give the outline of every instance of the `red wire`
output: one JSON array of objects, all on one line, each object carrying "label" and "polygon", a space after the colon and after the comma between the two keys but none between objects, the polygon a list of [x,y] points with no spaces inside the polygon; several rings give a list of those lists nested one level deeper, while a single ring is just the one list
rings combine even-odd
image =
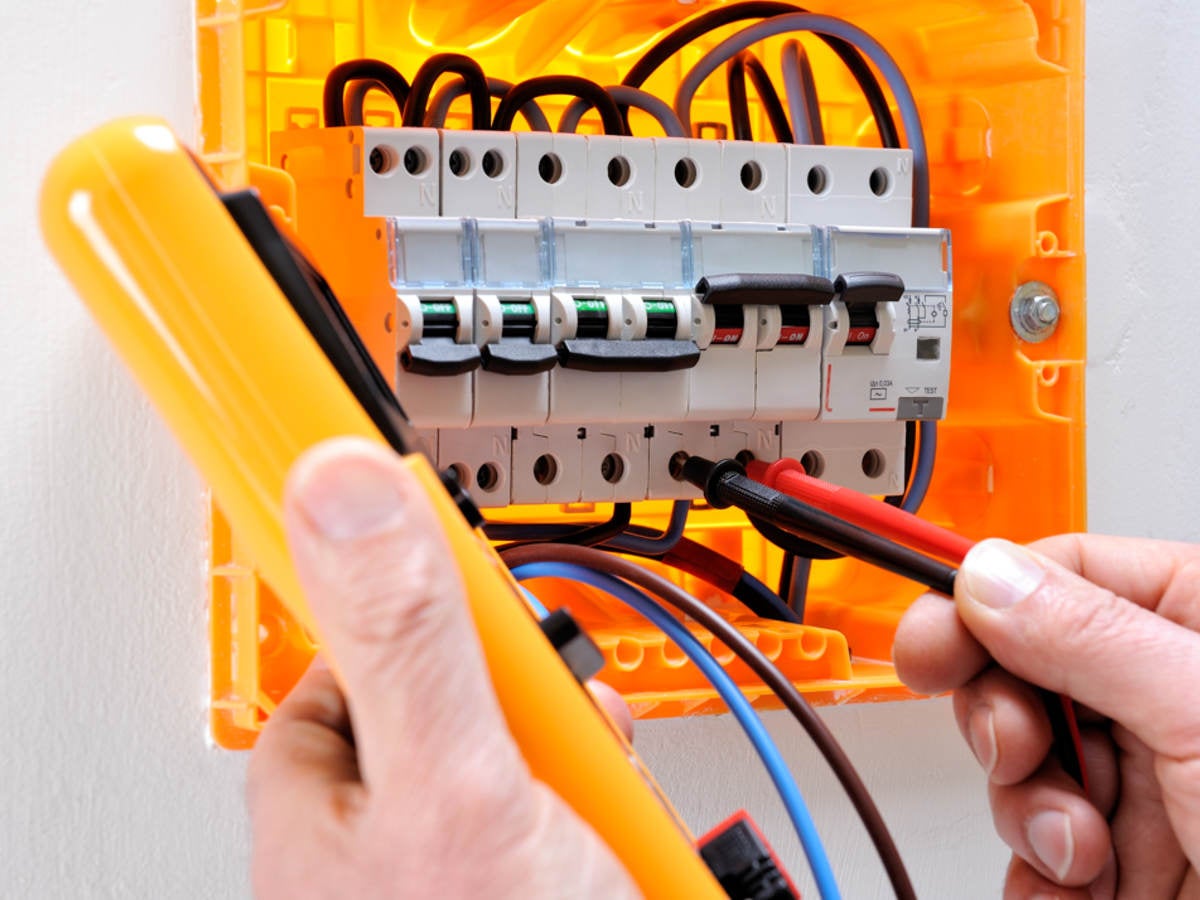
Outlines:
[{"label": "red wire", "polygon": [[[958,565],[974,545],[973,541],[865,494],[808,476],[799,462],[787,458],[768,464],[753,459],[746,466],[747,474],[772,488],[873,532]],[[1076,772],[1085,793],[1089,793],[1089,782],[1074,704],[1068,696],[1058,694],[1058,709],[1050,698],[1045,706],[1055,733],[1063,736],[1055,741],[1056,755],[1068,773]]]}]

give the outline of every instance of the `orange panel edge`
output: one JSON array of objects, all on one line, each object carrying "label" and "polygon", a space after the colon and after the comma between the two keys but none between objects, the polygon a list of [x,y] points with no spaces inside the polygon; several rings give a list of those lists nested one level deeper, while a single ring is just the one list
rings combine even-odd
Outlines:
[{"label": "orange panel edge", "polygon": [[[914,89],[931,155],[932,225],[952,232],[954,289],[953,353],[948,416],[940,425],[938,462],[922,517],[971,537],[1002,536],[1021,542],[1085,527],[1084,387],[1085,335],[1083,200],[1083,0],[917,0],[901,7],[881,0],[818,0],[807,7],[852,21],[889,49]],[[333,64],[365,55],[384,59],[409,76],[431,55],[444,49],[475,56],[489,75],[514,80],[549,72],[586,75],[602,84],[615,84],[657,34],[718,4],[584,0],[391,4],[378,0],[198,0],[196,56],[199,97],[198,151],[228,186],[255,184],[286,216],[295,216],[295,186],[271,156],[272,133],[320,126],[322,81]],[[814,564],[804,625],[758,619],[699,580],[660,570],[726,613],[817,704],[911,699],[888,662],[896,622],[920,590],[895,576],[842,560]],[[211,734],[222,748],[246,749],[317,649],[274,599],[214,504],[210,560]],[[638,718],[667,717],[725,711],[714,691],[656,631],[587,588],[538,590],[571,608],[590,629],[607,660],[602,677],[622,692]],[[879,146],[867,106],[835,57],[806,39],[821,95],[824,127],[830,144]],[[729,556],[768,584],[776,582],[782,555],[735,513],[700,506],[690,515],[688,536]],[[1057,331],[1041,344],[1020,341],[1009,324],[1010,301],[1021,284],[1050,284],[1062,309]],[[584,522],[608,515],[606,504],[505,509],[505,520]],[[759,708],[778,706],[772,695],[703,631],[690,625]],[[347,308],[372,352],[388,345],[383,313],[350,301]],[[662,68],[645,86],[669,101],[680,78],[700,55],[693,48]],[[728,122],[723,79],[713,77],[697,98],[698,120]],[[397,113],[380,96],[369,94],[364,119],[369,126],[394,126]],[[650,500],[634,506],[635,522],[661,529],[670,503]],[[766,114],[750,92],[755,134],[767,135]],[[308,249],[324,267],[320,235],[301,234]],[[465,127],[465,104],[452,106],[448,125]],[[708,35],[699,47],[709,49],[739,26]],[[763,55],[773,73],[780,38]],[[364,220],[364,242],[382,240]],[[553,121],[561,108],[546,104]]]}]

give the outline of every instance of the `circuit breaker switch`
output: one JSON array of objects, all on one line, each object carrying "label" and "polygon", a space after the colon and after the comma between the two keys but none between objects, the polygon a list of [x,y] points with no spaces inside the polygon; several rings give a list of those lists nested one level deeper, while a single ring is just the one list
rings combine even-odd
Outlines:
[{"label": "circuit breaker switch", "polygon": [[800,305],[817,305],[831,302],[835,296],[835,285],[826,278],[802,273],[732,273],[705,276],[696,284],[696,292],[702,302],[714,305],[772,305],[777,306]]},{"label": "circuit breaker switch", "polygon": [[534,343],[538,322],[537,308],[532,300],[502,300],[500,304],[501,326],[500,342],[484,344],[481,348],[482,366],[485,370],[504,375],[531,375],[549,371],[557,365],[558,359],[557,352],[552,345]]},{"label": "circuit breaker switch", "polygon": [[905,289],[903,280],[895,274],[878,272],[853,272],[839,275],[834,283],[835,296],[847,306],[848,330],[845,345],[850,346],[871,346],[880,330],[879,304],[899,302]]},{"label": "circuit breaker switch", "polygon": [[602,298],[584,298],[576,297],[574,301],[577,319],[575,338],[606,338],[609,331],[609,312],[607,303]]},{"label": "circuit breaker switch", "polygon": [[647,321],[645,339],[674,339],[678,330],[678,314],[674,303],[668,300],[646,299],[644,303]]},{"label": "circuit breaker switch", "polygon": [[403,371],[418,375],[441,377],[461,375],[474,371],[482,364],[479,348],[470,343],[460,343],[459,339],[472,332],[469,316],[465,324],[460,313],[460,303],[455,299],[421,299],[414,303],[412,297],[400,295],[401,309],[408,311],[410,341],[400,352],[400,363]]},{"label": "circuit breaker switch", "polygon": [[807,342],[811,328],[811,318],[808,305],[793,305],[780,307],[781,316],[780,331],[777,345],[802,345]]},{"label": "circuit breaker switch", "polygon": [[711,344],[736,344],[740,342],[745,330],[745,312],[743,307],[738,305],[721,305],[713,308],[715,323],[711,340]]}]

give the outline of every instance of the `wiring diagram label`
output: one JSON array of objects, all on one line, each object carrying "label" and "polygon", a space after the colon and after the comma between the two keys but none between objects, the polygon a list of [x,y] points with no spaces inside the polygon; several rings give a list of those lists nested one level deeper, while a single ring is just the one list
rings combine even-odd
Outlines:
[{"label": "wiring diagram label", "polygon": [[946,295],[905,295],[906,319],[905,331],[914,331],[935,328],[943,329],[947,327],[949,320],[949,308]]}]

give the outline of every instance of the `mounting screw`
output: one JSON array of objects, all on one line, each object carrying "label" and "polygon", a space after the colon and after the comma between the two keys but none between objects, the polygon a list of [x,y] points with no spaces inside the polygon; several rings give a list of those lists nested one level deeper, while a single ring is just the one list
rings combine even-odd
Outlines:
[{"label": "mounting screw", "polygon": [[1055,332],[1061,316],[1061,310],[1056,293],[1050,286],[1041,282],[1033,281],[1022,284],[1016,289],[1010,304],[1010,323],[1017,336],[1023,340],[1032,343],[1044,341]]}]

